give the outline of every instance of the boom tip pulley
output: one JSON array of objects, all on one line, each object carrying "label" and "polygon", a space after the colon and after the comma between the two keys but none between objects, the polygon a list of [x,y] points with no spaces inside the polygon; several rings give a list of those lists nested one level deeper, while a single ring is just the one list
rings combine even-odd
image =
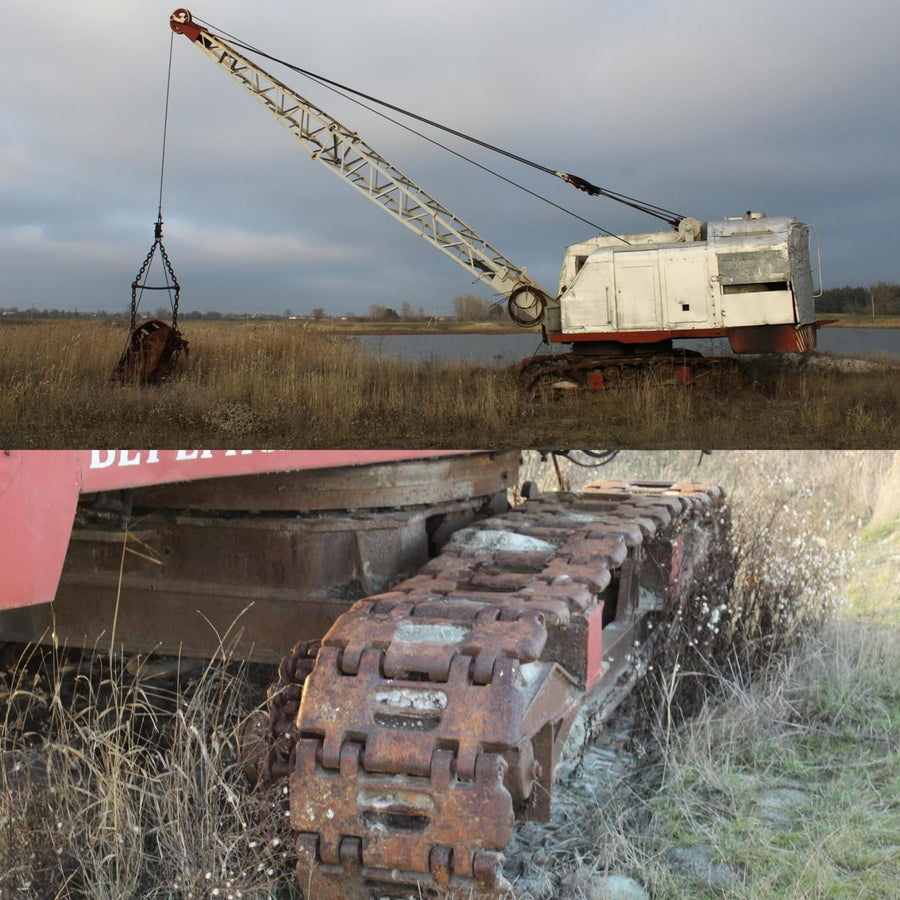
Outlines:
[{"label": "boom tip pulley", "polygon": [[177,34],[182,34],[188,37],[192,41],[196,41],[200,34],[203,30],[201,26],[195,25],[190,11],[185,8],[178,8],[170,15],[170,26],[172,31]]}]

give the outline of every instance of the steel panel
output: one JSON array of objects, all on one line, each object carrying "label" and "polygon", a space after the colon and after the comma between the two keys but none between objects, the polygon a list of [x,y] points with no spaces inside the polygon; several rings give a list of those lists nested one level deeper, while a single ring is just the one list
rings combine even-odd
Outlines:
[{"label": "steel panel", "polygon": [[722,285],[743,284],[755,284],[769,282],[787,282],[790,278],[790,267],[786,248],[766,250],[755,250],[744,252],[717,253],[720,281]]}]

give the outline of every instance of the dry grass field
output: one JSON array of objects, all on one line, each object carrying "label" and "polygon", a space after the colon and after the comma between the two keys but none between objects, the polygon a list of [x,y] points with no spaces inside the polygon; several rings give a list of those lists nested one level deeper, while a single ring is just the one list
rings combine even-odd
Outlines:
[{"label": "dry grass field", "polygon": [[516,386],[513,369],[498,369],[467,363],[408,362],[365,354],[350,338],[307,328],[298,323],[192,323],[186,332],[191,352],[184,370],[166,384],[151,388],[111,383],[109,376],[124,345],[126,328],[113,322],[71,321],[0,322],[0,439],[6,446],[47,448],[80,446],[329,447],[534,447],[549,446],[771,448],[794,447],[900,447],[900,379],[895,368],[858,372],[772,368],[752,363],[744,379],[685,387],[665,383],[651,375],[627,387],[596,393],[566,392],[565,396],[525,396]]},{"label": "dry grass field", "polygon": [[875,317],[856,315],[823,313],[821,317],[835,320],[828,327],[841,327],[890,328],[900,328],[900,316],[894,315],[887,315]]}]

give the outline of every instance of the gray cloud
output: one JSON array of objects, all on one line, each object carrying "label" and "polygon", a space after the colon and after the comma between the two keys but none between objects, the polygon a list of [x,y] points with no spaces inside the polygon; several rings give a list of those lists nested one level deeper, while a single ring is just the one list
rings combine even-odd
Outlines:
[{"label": "gray cloud", "polygon": [[[900,72],[895,46],[900,8],[883,0],[735,4],[698,0],[676,4],[517,0],[430,5],[404,0],[367,4],[298,4],[285,0],[223,1],[191,11],[266,51],[598,184],[704,219],[760,210],[810,221],[819,235],[826,286],[898,280],[896,205],[900,189],[896,155],[900,118],[894,94]],[[0,306],[123,310],[130,300],[130,283],[154,237],[171,3],[12,1],[5,5],[2,54],[10,76],[0,104]],[[175,37],[164,199],[165,243],[183,287],[182,309],[364,311],[372,302],[449,310],[451,297],[474,289],[469,275],[315,164],[265,113],[184,38]],[[554,288],[564,247],[593,231],[295,75],[274,72],[350,127],[545,286]],[[654,230],[655,221],[574,191],[564,184],[464,147],[457,148],[602,227],[617,232]]]}]

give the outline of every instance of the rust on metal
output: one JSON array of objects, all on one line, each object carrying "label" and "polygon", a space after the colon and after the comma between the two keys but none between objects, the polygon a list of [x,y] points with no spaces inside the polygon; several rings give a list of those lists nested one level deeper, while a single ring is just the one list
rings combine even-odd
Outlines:
[{"label": "rust on metal", "polygon": [[128,343],[113,372],[113,379],[122,382],[142,384],[159,384],[172,376],[181,360],[182,354],[186,357],[189,352],[188,343],[177,328],[159,320],[150,320],[140,324],[131,333]]},{"label": "rust on metal", "polygon": [[786,324],[749,326],[729,329],[727,333],[732,349],[736,353],[795,352],[806,352],[814,350],[817,345],[818,323],[807,323],[802,325]]},{"label": "rust on metal", "polygon": [[390,509],[395,507],[469,501],[473,498],[489,498],[514,486],[518,467],[518,452],[504,452],[428,457],[342,466],[331,469],[300,470],[232,476],[225,490],[221,481],[200,478],[186,483],[153,485],[135,490],[135,504],[140,506],[198,510],[223,510],[292,511]]},{"label": "rust on metal", "polygon": [[[456,533],[440,554],[390,590],[358,601],[327,633],[312,668],[301,667],[299,713],[290,731],[296,740],[290,782],[290,822],[296,834],[299,880],[321,898],[419,897],[438,891],[503,893],[502,852],[511,835],[513,817],[548,817],[553,773],[571,723],[584,701],[597,703],[602,721],[628,692],[636,677],[636,646],[647,640],[646,616],[669,596],[681,596],[709,545],[702,537],[717,527],[720,492],[711,486],[604,482],[579,495],[561,494],[535,499],[503,515],[493,515]],[[276,717],[284,729],[284,709]]]},{"label": "rust on metal", "polygon": [[[637,343],[630,343],[628,332],[617,332],[615,340],[603,340],[600,335],[565,334],[564,341],[601,340],[592,353],[578,352],[538,355],[522,360],[517,369],[517,382],[521,390],[531,393],[562,388],[597,391],[611,390],[640,383],[642,379],[651,374],[670,385],[718,385],[743,378],[744,368],[740,361],[731,357],[686,356],[671,348],[652,354],[645,352],[645,341],[670,339],[671,333],[649,334],[645,332],[633,333]],[[770,326],[789,328],[793,336],[782,338],[777,346],[767,346],[775,341],[767,335],[756,342],[767,350],[797,350],[805,332],[793,334],[794,326]],[[731,340],[741,343],[741,347],[750,346],[753,338],[741,334]],[[764,352],[761,348],[750,351],[734,347],[735,352]],[[769,326],[735,330],[756,332]],[[716,329],[714,336],[723,336],[726,329]],[[695,330],[691,337],[705,336]],[[551,335],[551,343],[559,338]]]},{"label": "rust on metal", "polygon": [[[220,653],[219,636],[227,635],[228,647],[250,660],[275,662],[284,655],[286,643],[319,640],[335,620],[359,598],[376,593],[417,570],[440,549],[452,531],[507,507],[507,488],[516,478],[517,454],[481,453],[361,466],[200,479],[195,482],[133,488],[124,500],[118,490],[82,497],[72,529],[71,517],[60,526],[71,534],[59,584],[42,592],[45,603],[1,612],[0,630],[6,640],[28,641],[49,640],[52,634],[69,646],[92,646],[117,617],[116,643],[127,651],[210,657]],[[32,461],[36,472],[51,471],[52,458]],[[146,465],[164,467],[161,453],[154,453]],[[73,473],[70,502],[77,498]],[[130,464],[139,458],[136,452],[124,460]]]}]

